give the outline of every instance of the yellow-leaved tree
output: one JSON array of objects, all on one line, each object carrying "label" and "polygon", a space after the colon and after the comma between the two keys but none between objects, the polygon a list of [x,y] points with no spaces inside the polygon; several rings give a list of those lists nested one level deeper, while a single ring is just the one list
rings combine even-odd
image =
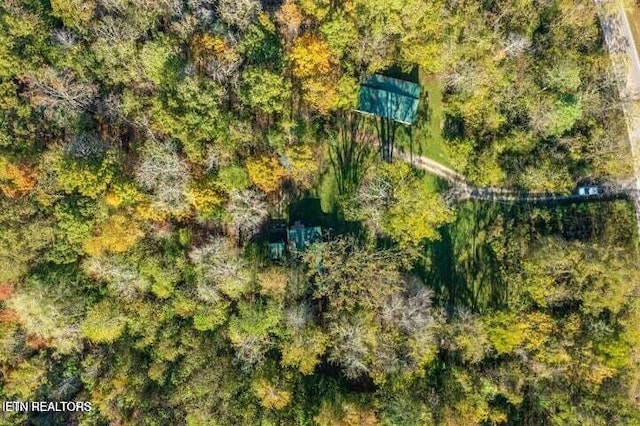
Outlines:
[{"label": "yellow-leaved tree", "polygon": [[263,156],[261,157],[253,158],[247,161],[246,166],[249,178],[256,187],[266,193],[273,193],[279,188],[282,181],[286,176],[287,172],[277,159],[272,157]]},{"label": "yellow-leaved tree", "polygon": [[105,252],[118,253],[124,252],[133,246],[143,235],[143,233],[135,222],[129,219],[127,216],[117,214],[112,216],[101,225],[97,235],[85,242],[85,249],[88,254],[93,255],[98,255]]},{"label": "yellow-leaved tree", "polygon": [[253,384],[253,388],[260,401],[261,405],[265,408],[270,409],[279,410],[287,406],[290,402],[292,398],[291,392],[279,388],[265,379],[258,379]]},{"label": "yellow-leaved tree", "polygon": [[298,186],[304,189],[310,188],[313,184],[313,179],[319,175],[319,168],[318,155],[307,145],[296,145],[285,148],[284,155],[287,159],[288,167],[287,172],[289,176],[296,184]]},{"label": "yellow-leaved tree", "polygon": [[66,27],[76,29],[80,29],[90,21],[93,16],[96,6],[95,2],[90,0],[51,0],[50,3],[53,10],[53,15],[61,19]]},{"label": "yellow-leaved tree", "polygon": [[284,296],[288,279],[287,271],[279,268],[273,267],[257,274],[257,280],[261,287],[260,293],[277,299],[281,298]]},{"label": "yellow-leaved tree", "polygon": [[317,36],[307,33],[297,39],[294,44],[291,51],[290,56],[293,62],[293,73],[298,78],[307,78],[320,76],[330,74],[335,68],[336,62],[327,43]]},{"label": "yellow-leaved tree", "polygon": [[329,337],[316,327],[309,327],[303,330],[298,330],[283,342],[282,351],[282,358],[281,362],[283,366],[297,367],[300,372],[305,375],[312,375],[326,349],[329,342]]},{"label": "yellow-leaved tree", "polygon": [[307,33],[295,40],[290,53],[290,58],[292,62],[292,69],[294,76],[302,81],[303,98],[310,106],[321,113],[327,113],[336,102],[337,92],[335,86],[338,76],[337,61],[326,41],[314,35]]},{"label": "yellow-leaved tree", "polygon": [[278,23],[280,32],[288,43],[295,37],[298,35],[298,32],[303,20],[303,16],[302,12],[294,0],[286,0],[275,15]]},{"label": "yellow-leaved tree", "polygon": [[118,312],[117,306],[110,300],[100,302],[92,307],[88,312],[86,317],[81,327],[83,335],[95,343],[109,343],[114,341],[122,335],[126,326],[126,318]]},{"label": "yellow-leaved tree", "polygon": [[190,48],[193,62],[199,69],[204,70],[211,61],[215,61],[221,64],[230,64],[237,63],[240,59],[239,54],[226,42],[222,39],[213,35],[206,33],[201,33],[194,36],[191,41]]},{"label": "yellow-leaved tree", "polygon": [[217,209],[221,207],[224,201],[224,198],[214,186],[212,182],[205,182],[196,184],[189,187],[186,193],[186,196],[189,202],[193,205],[197,212],[205,216],[210,216],[214,215]]}]

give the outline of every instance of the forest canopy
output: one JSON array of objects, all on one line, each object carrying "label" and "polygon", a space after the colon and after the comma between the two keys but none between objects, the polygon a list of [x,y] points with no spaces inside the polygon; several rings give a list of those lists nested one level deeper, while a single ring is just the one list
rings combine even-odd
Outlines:
[{"label": "forest canopy", "polygon": [[[404,162],[409,155],[428,157],[464,176],[470,185],[568,194],[584,182],[616,182],[632,173],[626,129],[594,2],[583,0],[5,0],[0,5],[0,399],[10,401],[90,401],[91,412],[3,413],[0,424],[159,425],[567,425],[640,423],[640,295],[639,242],[632,204],[623,198],[603,202],[531,204],[456,200],[450,184]],[[360,83],[375,74],[414,79],[422,87],[415,124],[385,129],[401,156],[380,156],[381,122],[356,113]]]}]

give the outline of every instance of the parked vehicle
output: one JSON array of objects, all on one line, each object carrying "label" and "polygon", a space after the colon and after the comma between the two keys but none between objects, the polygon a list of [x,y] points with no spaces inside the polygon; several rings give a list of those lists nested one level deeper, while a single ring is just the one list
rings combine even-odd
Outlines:
[{"label": "parked vehicle", "polygon": [[583,186],[578,188],[578,194],[582,196],[596,196],[600,194],[600,189],[596,186]]}]

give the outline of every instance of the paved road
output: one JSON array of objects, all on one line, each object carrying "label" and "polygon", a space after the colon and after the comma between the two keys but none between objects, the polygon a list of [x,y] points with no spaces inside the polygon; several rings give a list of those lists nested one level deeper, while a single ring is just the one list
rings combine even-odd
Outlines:
[{"label": "paved road", "polygon": [[628,17],[624,10],[620,0],[595,0],[606,44],[609,51],[613,69],[618,83],[621,101],[626,120],[632,155],[634,160],[635,179],[633,200],[635,204],[639,233],[640,231],[640,59],[637,47],[640,40],[634,41]]}]

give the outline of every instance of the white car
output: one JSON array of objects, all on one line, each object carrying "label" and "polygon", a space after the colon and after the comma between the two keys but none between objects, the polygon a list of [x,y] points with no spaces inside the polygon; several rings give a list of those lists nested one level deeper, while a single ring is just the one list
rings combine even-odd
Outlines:
[{"label": "white car", "polygon": [[592,196],[599,195],[600,192],[598,187],[596,186],[584,186],[578,188],[578,194],[581,196]]}]

